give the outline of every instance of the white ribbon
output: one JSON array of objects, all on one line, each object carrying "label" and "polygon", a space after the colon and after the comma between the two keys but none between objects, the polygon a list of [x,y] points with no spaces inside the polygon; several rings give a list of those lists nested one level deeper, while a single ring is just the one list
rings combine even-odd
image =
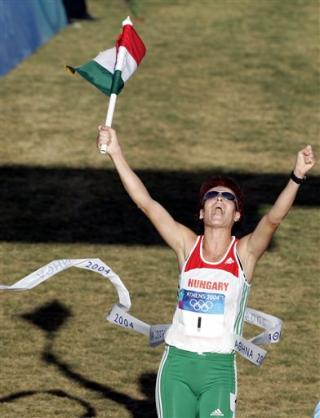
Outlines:
[{"label": "white ribbon", "polygon": [[[156,346],[164,341],[165,332],[171,324],[150,325],[136,318],[128,313],[131,306],[130,296],[128,291],[118,275],[108,266],[98,258],[92,259],[67,259],[55,260],[49,263],[23,278],[12,285],[0,285],[0,290],[15,291],[21,291],[30,290],[53,276],[71,267],[75,267],[84,269],[98,273],[108,279],[114,286],[117,292],[119,299],[119,303],[115,304],[110,312],[106,317],[108,321],[118,326],[146,335],[149,339],[150,346]],[[244,318],[245,322],[255,325],[264,329],[265,331],[249,340],[237,335],[234,336],[234,350],[257,366],[261,365],[266,355],[266,351],[255,344],[262,344],[275,343],[279,342],[281,335],[282,321],[274,316],[247,307]]]},{"label": "white ribbon", "polygon": [[17,291],[22,291],[29,290],[37,286],[51,277],[71,267],[76,267],[92,271],[98,273],[108,279],[115,286],[119,299],[119,306],[123,307],[124,309],[129,310],[131,306],[130,296],[128,291],[117,274],[112,271],[112,269],[99,259],[95,258],[96,259],[63,259],[55,260],[49,263],[23,278],[14,284],[9,286],[7,285],[0,285],[0,290]]},{"label": "white ribbon", "polygon": [[282,322],[279,318],[251,308],[246,308],[244,320],[248,323],[264,329],[265,331],[257,336],[247,340],[241,336],[235,335],[235,343],[234,350],[236,351],[245,358],[259,367],[262,363],[267,353],[268,352],[255,344],[266,344],[279,342],[281,336]]},{"label": "white ribbon", "polygon": [[[245,312],[245,322],[258,326],[265,329],[265,331],[252,339],[248,340],[241,336],[234,335],[234,350],[238,352],[241,356],[260,367],[266,357],[267,351],[255,344],[257,343],[262,344],[275,343],[279,342],[281,334],[282,321],[275,317],[253,309],[247,308]],[[110,322],[127,329],[132,329],[149,337],[149,345],[155,347],[164,341],[165,332],[171,324],[149,325],[139,320],[125,311],[116,303],[106,318]]]}]

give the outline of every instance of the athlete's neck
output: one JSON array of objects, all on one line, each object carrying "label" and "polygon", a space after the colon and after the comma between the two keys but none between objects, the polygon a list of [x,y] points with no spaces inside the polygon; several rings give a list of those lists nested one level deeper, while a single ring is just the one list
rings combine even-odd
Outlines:
[{"label": "athlete's neck", "polygon": [[224,229],[218,229],[206,228],[205,231],[203,240],[202,251],[203,256],[206,260],[214,262],[219,260],[223,257],[227,250],[231,242],[232,238],[231,231]]}]

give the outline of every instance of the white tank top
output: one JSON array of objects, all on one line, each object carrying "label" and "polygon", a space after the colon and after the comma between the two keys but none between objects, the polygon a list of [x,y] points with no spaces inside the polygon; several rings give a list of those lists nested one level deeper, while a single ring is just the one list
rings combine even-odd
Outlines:
[{"label": "white tank top", "polygon": [[236,249],[238,240],[233,237],[230,245],[222,259],[214,263],[205,260],[202,254],[203,236],[199,236],[191,252],[182,269],[180,276],[178,295],[178,303],[173,318],[172,324],[167,331],[165,337],[165,343],[181,349],[196,352],[206,352],[229,353],[233,351],[235,334],[242,335],[244,316],[250,286],[245,277]]}]

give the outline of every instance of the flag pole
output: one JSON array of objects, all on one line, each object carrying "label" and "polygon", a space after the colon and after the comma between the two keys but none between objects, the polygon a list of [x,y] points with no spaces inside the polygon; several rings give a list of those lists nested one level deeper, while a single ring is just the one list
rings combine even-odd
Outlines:
[{"label": "flag pole", "polygon": [[[113,93],[110,96],[109,101],[108,108],[106,116],[105,124],[106,126],[111,128],[117,99],[117,94]],[[99,147],[99,152],[102,154],[106,154],[107,152],[107,144],[101,144]]]},{"label": "flag pole", "polygon": [[111,127],[112,126],[113,116],[116,104],[117,98],[117,94],[113,93],[110,95],[108,108],[107,112],[106,119],[105,123],[107,127]]},{"label": "flag pole", "polygon": [[[106,120],[105,122],[106,126],[111,128],[117,99],[117,94],[113,93],[111,93],[109,100],[108,108],[106,116]],[[122,46],[120,46],[118,51],[116,64],[115,68],[115,72],[117,70],[122,71],[126,56],[127,52],[126,48]],[[99,150],[101,154],[106,154],[107,152],[107,144],[102,144],[99,146]],[[122,22],[122,26],[128,24],[132,25],[132,22],[129,16]]]}]

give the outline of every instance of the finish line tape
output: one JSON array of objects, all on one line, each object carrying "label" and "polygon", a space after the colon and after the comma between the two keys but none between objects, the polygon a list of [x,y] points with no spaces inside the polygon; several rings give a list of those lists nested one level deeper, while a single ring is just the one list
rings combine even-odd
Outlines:
[{"label": "finish line tape", "polygon": [[[150,346],[156,346],[164,341],[164,335],[170,324],[149,325],[128,313],[131,303],[129,292],[117,274],[101,260],[97,258],[87,259],[65,259],[55,260],[49,263],[23,278],[12,285],[0,285],[0,290],[9,291],[23,291],[30,290],[45,281],[59,273],[71,267],[76,267],[95,272],[101,275],[110,281],[117,291],[119,302],[113,306],[111,312],[105,317],[108,321],[116,325],[124,328],[133,330],[148,337]],[[281,335],[282,321],[278,318],[260,311],[249,308],[246,308],[244,320],[248,323],[264,329],[264,332],[249,340],[237,335],[234,336],[234,349],[242,356],[257,366],[261,365],[267,353],[268,352],[256,344],[267,344],[279,342]]]}]

